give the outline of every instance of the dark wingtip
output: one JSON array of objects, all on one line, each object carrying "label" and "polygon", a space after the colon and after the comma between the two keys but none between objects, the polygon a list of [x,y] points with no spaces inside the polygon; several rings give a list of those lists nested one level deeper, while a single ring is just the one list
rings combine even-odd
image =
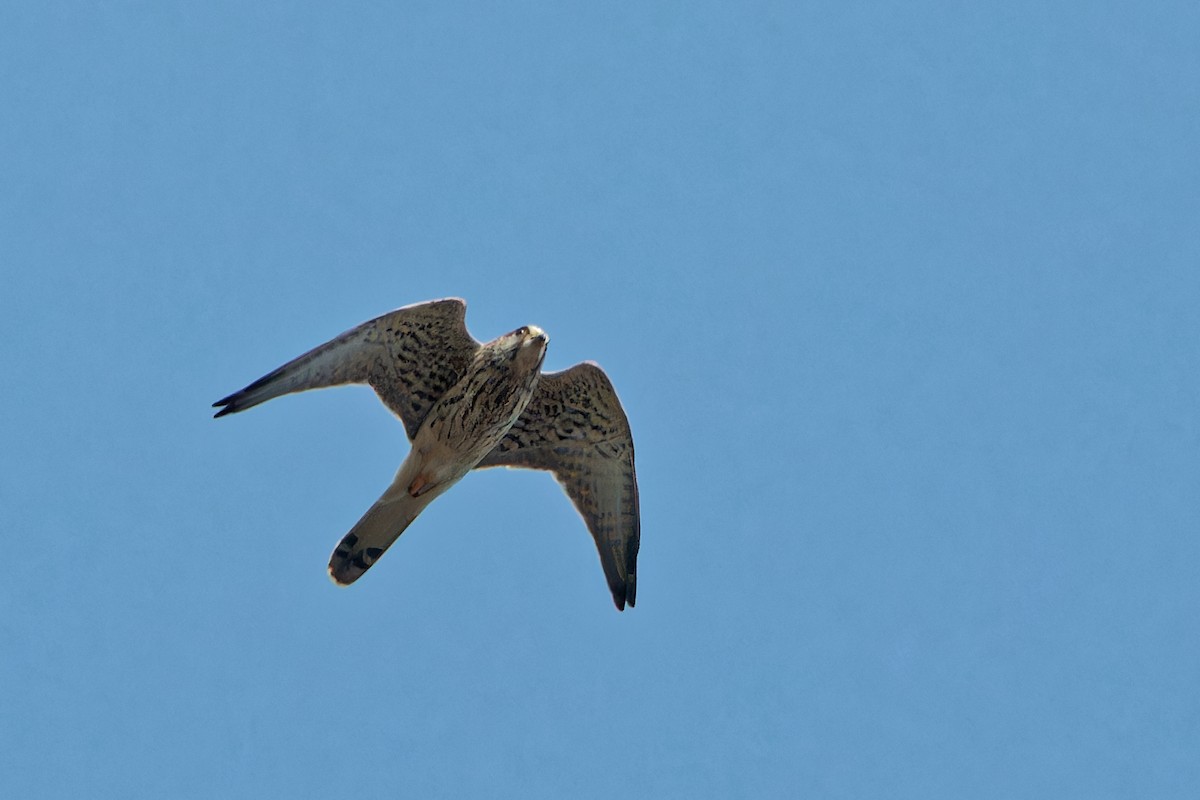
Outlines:
[{"label": "dark wingtip", "polygon": [[629,592],[630,587],[626,584],[615,580],[610,586],[613,600],[618,611],[624,611],[627,604],[631,607],[633,606],[633,599]]},{"label": "dark wingtip", "polygon": [[211,407],[221,409],[213,416],[216,418],[239,411],[240,409],[237,404],[238,395],[242,392],[237,392],[221,399],[213,403]]}]

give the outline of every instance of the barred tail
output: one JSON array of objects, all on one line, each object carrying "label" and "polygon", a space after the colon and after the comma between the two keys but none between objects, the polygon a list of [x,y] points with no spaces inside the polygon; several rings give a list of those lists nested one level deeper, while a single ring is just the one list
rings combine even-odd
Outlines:
[{"label": "barred tail", "polygon": [[412,497],[398,479],[363,516],[343,538],[332,553],[328,568],[329,575],[334,582],[343,586],[351,584],[369,569],[398,538],[434,497],[430,496]]}]

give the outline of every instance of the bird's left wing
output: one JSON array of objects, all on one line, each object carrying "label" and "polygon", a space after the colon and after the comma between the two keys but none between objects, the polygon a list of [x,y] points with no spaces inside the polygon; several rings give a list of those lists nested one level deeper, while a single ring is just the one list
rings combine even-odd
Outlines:
[{"label": "bird's left wing", "polygon": [[636,605],[636,565],[640,539],[640,516],[633,443],[628,421],[610,380],[599,366],[589,361],[557,373],[543,374],[526,409],[499,444],[476,466],[481,467],[522,467],[552,471],[585,521],[594,540],[617,609]]},{"label": "bird's left wing", "polygon": [[294,392],[353,383],[370,384],[390,410],[402,419],[411,440],[433,404],[464,375],[479,346],[465,327],[465,302],[457,297],[406,306],[358,326],[280,367],[241,390],[213,404],[221,409],[215,416],[239,412],[270,399]]}]

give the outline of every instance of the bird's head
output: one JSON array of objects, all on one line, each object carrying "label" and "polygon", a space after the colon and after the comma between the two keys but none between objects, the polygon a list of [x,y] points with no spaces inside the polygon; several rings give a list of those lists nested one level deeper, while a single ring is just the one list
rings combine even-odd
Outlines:
[{"label": "bird's head", "polygon": [[522,371],[540,369],[548,345],[549,337],[543,330],[536,326],[523,326],[499,338],[500,349],[514,362],[516,367]]}]

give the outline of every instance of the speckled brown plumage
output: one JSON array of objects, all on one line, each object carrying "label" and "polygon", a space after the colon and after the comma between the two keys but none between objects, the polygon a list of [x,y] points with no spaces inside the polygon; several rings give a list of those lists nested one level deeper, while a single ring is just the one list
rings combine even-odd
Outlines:
[{"label": "speckled brown plumage", "polygon": [[561,372],[543,374],[529,404],[499,444],[478,464],[479,468],[498,466],[522,467],[552,471],[584,519],[596,543],[609,586],[618,607],[636,604],[636,563],[640,539],[640,514],[632,437],[627,419],[608,377],[598,365],[588,361]]},{"label": "speckled brown plumage", "polygon": [[557,373],[540,374],[548,338],[540,329],[529,325],[482,345],[471,337],[465,326],[465,302],[456,298],[407,306],[363,324],[310,351],[217,403],[218,417],[243,410],[283,394],[350,383],[368,383],[403,423],[413,446],[389,488],[333,550],[329,573],[338,584],[350,584],[370,568],[428,504],[475,467],[523,467],[553,471],[593,535],[615,604],[620,609],[635,603],[640,522],[633,445],[628,422],[610,381],[599,367],[590,361]]}]

